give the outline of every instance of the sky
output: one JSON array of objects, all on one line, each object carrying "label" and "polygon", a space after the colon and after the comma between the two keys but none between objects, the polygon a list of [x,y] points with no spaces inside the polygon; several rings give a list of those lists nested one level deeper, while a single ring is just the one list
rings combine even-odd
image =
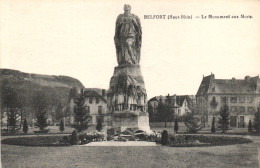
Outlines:
[{"label": "sky", "polygon": [[[214,73],[216,79],[229,79],[233,77],[243,79],[246,75],[257,76],[260,72],[260,1],[254,0],[247,1],[241,0],[233,0],[227,1],[217,0],[209,1],[203,0],[199,1],[189,0],[184,2],[178,1],[128,1],[65,0],[61,1],[55,0],[2,0],[0,12],[0,30],[1,34],[0,53],[0,68],[8,68],[30,73],[71,76],[80,80],[86,88],[103,88],[108,89],[110,79],[117,64],[114,42],[115,24],[117,16],[122,13],[124,4],[130,4],[132,8],[131,12],[139,16],[142,28],[141,68],[147,92],[149,98],[159,95],[174,94],[181,95],[186,94],[195,95],[204,76]],[[193,19],[144,19],[144,15],[192,15]],[[253,16],[251,19],[201,19],[201,15],[207,16],[212,15],[218,16],[223,15],[240,16],[241,14]]]}]

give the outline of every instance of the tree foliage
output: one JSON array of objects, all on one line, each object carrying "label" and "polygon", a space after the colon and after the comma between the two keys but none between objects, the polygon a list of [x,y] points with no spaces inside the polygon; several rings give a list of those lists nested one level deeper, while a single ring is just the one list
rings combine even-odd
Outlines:
[{"label": "tree foliage", "polygon": [[74,117],[75,121],[73,125],[71,126],[78,130],[78,132],[80,132],[87,129],[89,127],[88,122],[90,121],[88,121],[90,117],[89,111],[87,111],[85,104],[84,92],[83,89],[82,89],[79,95],[75,98],[74,99]]},{"label": "tree foliage", "polygon": [[35,112],[36,118],[36,126],[38,126],[41,132],[44,132],[45,127],[49,126],[48,125],[47,122],[47,118],[46,113],[47,115],[48,105],[49,103],[47,97],[45,93],[41,91],[34,93],[33,99],[32,101]]},{"label": "tree foliage", "polygon": [[224,133],[228,130],[229,126],[229,109],[227,105],[225,105],[221,108],[220,112],[220,116],[218,121],[220,128],[221,128],[223,133]]},{"label": "tree foliage", "polygon": [[65,117],[63,110],[63,107],[61,103],[59,103],[57,108],[56,111],[55,119],[58,121],[62,119],[64,118],[62,117]]},{"label": "tree foliage", "polygon": [[[12,129],[11,131],[14,131],[20,129],[21,123],[22,122],[21,120],[22,104],[17,94],[13,89],[8,88],[3,90],[2,89],[1,98],[2,108],[5,108],[5,110],[7,118],[7,128],[9,129],[10,125]],[[3,110],[1,109],[1,111]]]},{"label": "tree foliage", "polygon": [[36,120],[36,124],[34,125],[38,126],[41,132],[44,132],[46,127],[48,126],[47,119],[45,115],[47,113],[39,113],[38,115],[37,113]]}]

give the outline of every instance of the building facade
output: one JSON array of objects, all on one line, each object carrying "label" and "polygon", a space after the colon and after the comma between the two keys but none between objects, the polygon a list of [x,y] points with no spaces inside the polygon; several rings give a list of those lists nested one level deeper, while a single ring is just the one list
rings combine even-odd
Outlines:
[{"label": "building facade", "polygon": [[[168,97],[170,98],[173,106],[173,115],[178,116],[182,116],[187,113],[192,111],[190,110],[191,102],[191,97],[193,96],[187,95],[173,95]],[[155,96],[148,101],[148,111],[150,115],[150,120],[153,121],[158,121],[162,114],[159,114],[158,107],[160,101],[162,101],[163,104],[167,104],[167,96]]]},{"label": "building facade", "polygon": [[[90,115],[90,120],[89,118],[90,124],[91,125],[96,125],[99,119],[100,120],[101,120],[103,124],[104,120],[104,118],[107,112],[107,108],[106,91],[103,89],[101,94],[97,91],[93,89],[86,89],[88,90],[84,90],[85,106]],[[69,119],[71,124],[74,123],[74,111],[73,113],[74,107],[74,99],[80,91],[75,88],[72,89],[70,96],[70,119]]]},{"label": "building facade", "polygon": [[203,77],[202,81],[196,95],[197,109],[200,113],[207,116],[208,125],[211,125],[212,120],[214,117],[216,122],[219,117],[219,112],[222,106],[226,105],[229,107],[230,117],[230,127],[246,127],[248,124],[250,119],[252,119],[254,114],[257,110],[260,105],[260,81],[259,76],[253,77],[247,76],[243,79],[234,79],[236,78],[228,79],[215,79],[215,75],[211,73],[211,75]]}]

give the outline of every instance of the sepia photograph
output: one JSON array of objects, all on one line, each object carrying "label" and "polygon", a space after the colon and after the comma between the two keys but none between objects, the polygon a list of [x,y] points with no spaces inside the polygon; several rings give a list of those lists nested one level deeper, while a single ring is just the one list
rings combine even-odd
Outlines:
[{"label": "sepia photograph", "polygon": [[210,1],[204,0],[171,1],[167,0],[45,0],[0,0],[0,99],[1,121],[1,167],[6,168],[69,168],[73,167],[92,168],[158,168],[209,168],[256,168],[260,167],[260,0],[214,0]]}]

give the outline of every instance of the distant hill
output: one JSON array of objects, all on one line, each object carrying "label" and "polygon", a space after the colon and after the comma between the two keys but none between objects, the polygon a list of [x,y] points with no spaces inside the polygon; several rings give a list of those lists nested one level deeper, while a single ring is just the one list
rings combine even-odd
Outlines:
[{"label": "distant hill", "polygon": [[62,76],[46,75],[26,73],[15,70],[7,69],[0,69],[0,84],[1,88],[0,92],[1,96],[1,100],[4,100],[4,94],[2,94],[4,91],[9,90],[16,92],[17,96],[23,105],[26,110],[26,112],[30,117],[33,112],[32,104],[31,103],[32,97],[37,91],[41,91],[45,93],[53,104],[57,106],[60,102],[64,108],[65,107],[68,106],[69,100],[69,96],[71,88],[75,87],[80,88],[85,88],[82,83],[78,80],[74,78],[66,76]]}]

